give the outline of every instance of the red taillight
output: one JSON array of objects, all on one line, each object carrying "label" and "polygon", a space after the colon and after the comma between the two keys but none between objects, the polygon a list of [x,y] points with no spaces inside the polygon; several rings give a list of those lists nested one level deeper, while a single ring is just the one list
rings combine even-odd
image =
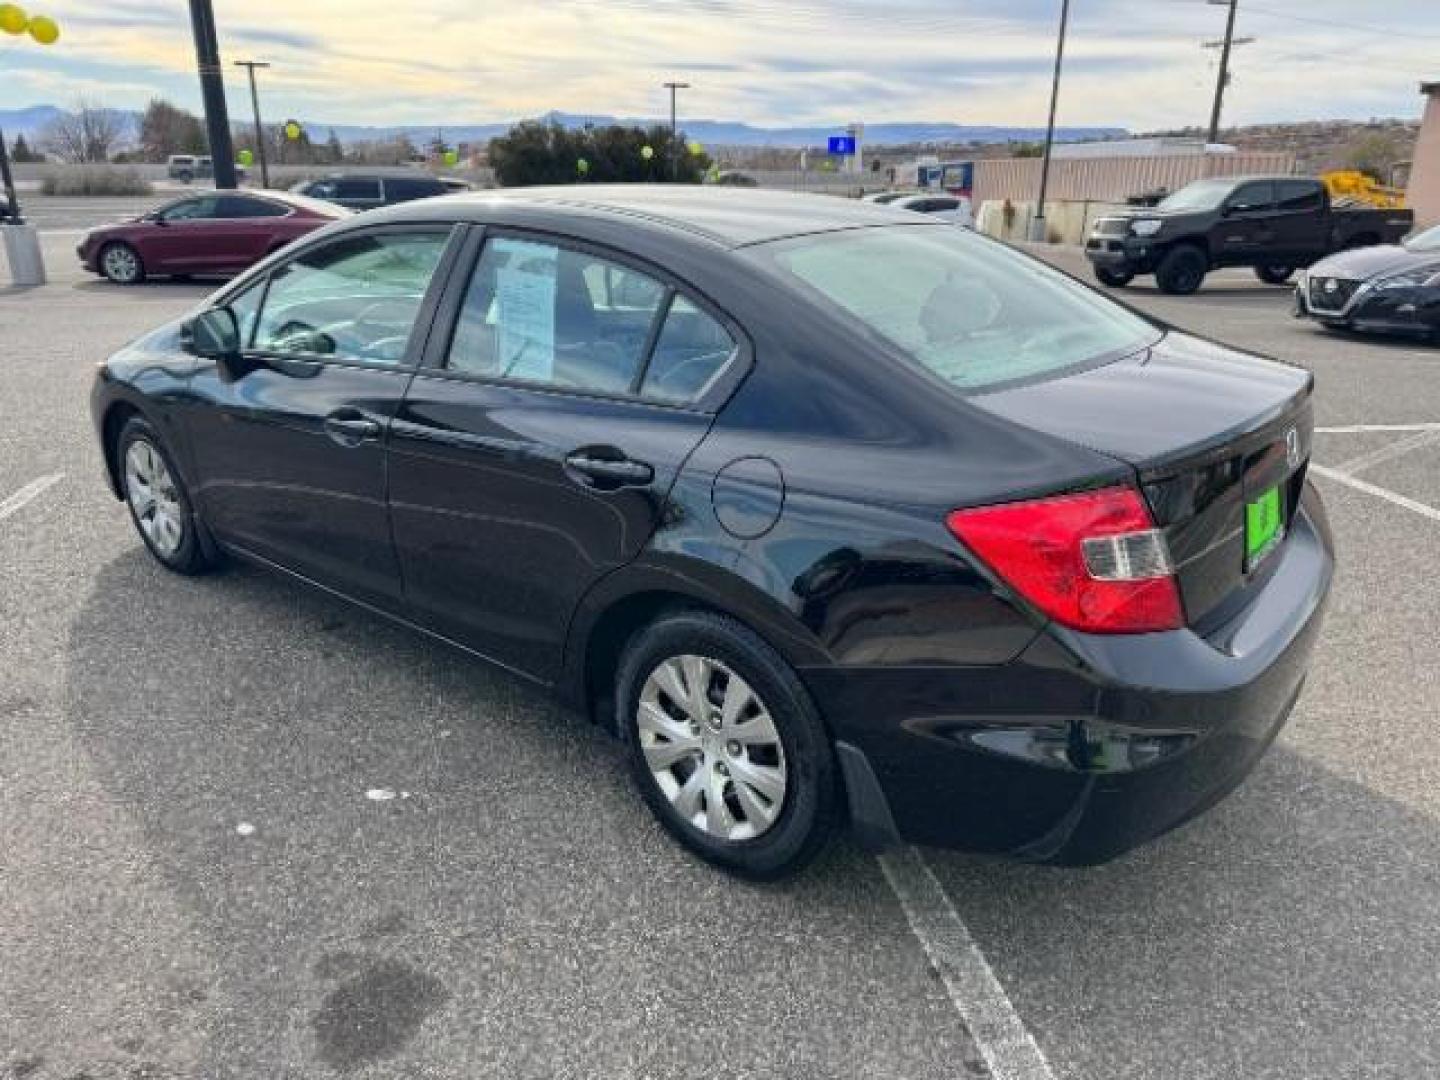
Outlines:
[{"label": "red taillight", "polygon": [[1057,622],[1085,632],[1116,634],[1173,630],[1185,625],[1181,603],[1167,546],[1138,491],[1128,487],[1116,487],[1074,495],[955,511],[946,520],[953,534],[1027,600]]}]

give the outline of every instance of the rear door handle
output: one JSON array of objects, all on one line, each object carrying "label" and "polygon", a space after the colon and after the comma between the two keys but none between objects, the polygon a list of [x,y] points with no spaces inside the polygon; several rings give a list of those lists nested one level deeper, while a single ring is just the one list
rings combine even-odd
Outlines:
[{"label": "rear door handle", "polygon": [[598,457],[580,450],[566,457],[565,462],[568,469],[579,474],[587,481],[597,486],[610,487],[643,486],[651,483],[654,478],[654,470],[650,465],[622,457],[618,458]]},{"label": "rear door handle", "polygon": [[364,417],[354,410],[343,410],[325,417],[324,426],[327,433],[335,442],[348,447],[357,446],[364,442],[378,439],[382,432],[382,425],[377,421]]}]

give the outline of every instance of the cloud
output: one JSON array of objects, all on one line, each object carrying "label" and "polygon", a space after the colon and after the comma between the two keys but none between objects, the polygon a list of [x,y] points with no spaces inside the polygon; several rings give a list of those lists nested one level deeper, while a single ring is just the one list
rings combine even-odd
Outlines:
[{"label": "cloud", "polygon": [[[416,0],[408,8],[386,0],[215,0],[223,59],[268,59],[261,86],[266,111],[341,123],[457,123],[539,114],[549,109],[660,117],[669,105],[660,83],[677,74],[696,84],[681,100],[689,115],[738,118],[761,124],[796,125],[860,118],[875,122],[918,118],[1007,125],[1044,123],[1059,0],[485,0]],[[1440,4],[1357,5],[1351,0],[1264,0],[1262,7],[1241,4],[1240,33],[1260,39],[1238,50],[1226,117],[1238,121],[1309,117],[1418,114],[1417,82],[1440,74]],[[1199,0],[1088,0],[1074,6],[1060,107],[1061,122],[1151,129],[1204,121],[1214,83],[1214,55],[1199,46],[1223,30],[1223,11]],[[135,106],[157,91],[198,107],[193,47],[184,5],[172,0],[50,0],[66,36],[50,55],[64,57],[62,69],[116,106]],[[18,48],[7,57],[7,99],[41,93],[37,69],[57,70],[60,62]],[[247,108],[240,82],[231,75],[232,102]]]}]

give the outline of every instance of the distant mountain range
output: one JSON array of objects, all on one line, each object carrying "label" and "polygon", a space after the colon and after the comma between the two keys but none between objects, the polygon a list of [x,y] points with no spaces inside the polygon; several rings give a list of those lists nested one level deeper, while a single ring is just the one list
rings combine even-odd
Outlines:
[{"label": "distant mountain range", "polygon": [[[1043,128],[1016,126],[974,126],[945,122],[902,122],[867,125],[865,139],[868,146],[927,144],[999,143],[1009,141],[1031,141],[1044,136]],[[824,147],[829,136],[842,133],[845,125],[769,128],[737,122],[685,118],[681,125],[689,137],[710,146]],[[343,143],[389,139],[404,135],[421,144],[440,131],[447,142],[484,142],[509,130],[515,121],[471,124],[363,126],[302,120],[315,141],[324,140],[332,129]],[[23,133],[29,140],[65,110],[53,105],[38,105],[20,109],[0,110],[0,124],[9,139]],[[600,126],[617,123],[643,126],[668,122],[663,120],[552,112],[540,117],[575,129],[591,123]],[[1123,128],[1057,127],[1056,138],[1067,142],[1128,137],[1128,132]],[[139,112],[122,112],[134,129],[138,128]],[[249,120],[247,111],[230,117],[235,123]]]}]

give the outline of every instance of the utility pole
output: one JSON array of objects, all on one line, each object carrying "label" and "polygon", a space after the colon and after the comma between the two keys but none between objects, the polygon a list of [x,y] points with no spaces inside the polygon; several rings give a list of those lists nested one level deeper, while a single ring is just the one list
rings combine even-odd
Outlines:
[{"label": "utility pole", "polygon": [[691,88],[689,83],[671,81],[663,84],[670,92],[671,163],[671,182],[678,182],[679,176],[680,148],[678,141],[677,102],[677,94],[678,90]]},{"label": "utility pole", "polygon": [[190,12],[214,175],[215,186],[219,189],[233,189],[237,186],[233,148],[226,104],[214,15],[211,0],[190,0]]},{"label": "utility pole", "polygon": [[261,173],[261,188],[269,188],[269,181],[265,142],[257,91],[255,71],[258,67],[268,69],[271,65],[267,62],[245,61],[235,61],[234,65],[247,68],[252,102],[256,143]]},{"label": "utility pole", "polygon": [[1212,144],[1218,142],[1224,95],[1229,83],[1229,65],[1233,47],[1254,42],[1254,37],[1235,39],[1234,34],[1238,5],[1238,0],[1209,0],[1210,4],[1217,6],[1228,5],[1227,25],[1223,41],[1209,42],[1204,43],[1204,48],[1217,48],[1221,50],[1219,69],[1208,134],[1207,142]]},{"label": "utility pole", "polygon": [[1059,92],[1068,22],[1069,0],[1062,0],[1062,7],[1046,135],[1042,160],[1040,185],[1036,210],[1031,226],[1029,238],[1033,241],[1043,242],[1046,238],[1045,210]]}]

